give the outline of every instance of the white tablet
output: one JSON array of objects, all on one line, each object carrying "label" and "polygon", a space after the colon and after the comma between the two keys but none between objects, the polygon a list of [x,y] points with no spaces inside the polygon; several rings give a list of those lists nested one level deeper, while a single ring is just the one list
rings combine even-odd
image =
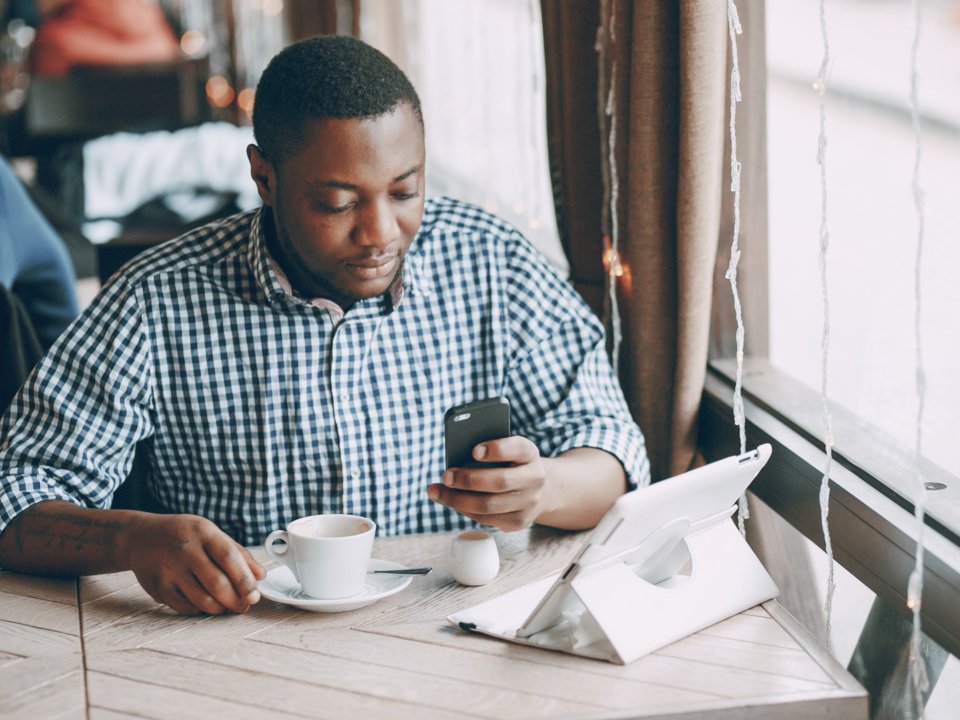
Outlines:
[{"label": "white tablet", "polygon": [[669,583],[683,576],[684,565],[690,560],[683,541],[685,537],[729,520],[739,499],[771,456],[770,444],[762,444],[757,449],[738,456],[732,456],[622,495],[600,521],[572,561],[558,577],[515,634],[520,638],[526,638],[556,624],[565,612],[576,607],[578,602],[571,589],[572,580],[608,567],[614,563],[625,562],[639,576],[653,584]]}]

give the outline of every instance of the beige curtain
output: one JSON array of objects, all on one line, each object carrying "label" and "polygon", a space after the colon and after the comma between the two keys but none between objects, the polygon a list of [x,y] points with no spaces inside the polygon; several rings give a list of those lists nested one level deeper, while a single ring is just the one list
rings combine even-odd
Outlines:
[{"label": "beige curtain", "polygon": [[[607,156],[612,119],[615,123],[618,198],[616,214],[623,273],[617,287],[624,336],[618,369],[632,411],[645,433],[655,481],[682,471],[695,463],[697,418],[707,364],[713,276],[720,225],[724,159],[727,5],[710,0],[610,0],[570,3],[559,0],[542,0],[548,80],[548,120],[561,230],[570,256],[574,280],[597,277],[603,250],[603,235],[613,231],[608,190],[599,207],[588,207],[597,166],[587,163],[582,169],[568,159],[572,142],[581,156],[593,133],[588,124],[600,127],[594,151],[609,189],[610,169]],[[598,70],[590,90],[582,86],[591,78],[569,71],[571,64],[586,62],[595,46],[593,61]],[[614,84],[612,118],[596,110],[607,101],[610,77]],[[609,323],[611,303],[606,299],[602,311]],[[594,291],[586,295],[598,307]],[[577,193],[585,187],[586,201]],[[594,223],[584,228],[583,217]]]}]

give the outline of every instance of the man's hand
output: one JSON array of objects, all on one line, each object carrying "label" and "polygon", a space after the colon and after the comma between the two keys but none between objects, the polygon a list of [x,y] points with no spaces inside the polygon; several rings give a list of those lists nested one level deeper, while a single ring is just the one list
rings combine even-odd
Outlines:
[{"label": "man's hand", "polygon": [[246,549],[234,541],[209,520],[193,515],[144,515],[128,526],[123,543],[123,553],[141,585],[155,600],[182,614],[244,612],[261,599],[256,582],[265,576],[265,571]]},{"label": "man's hand", "polygon": [[442,484],[431,485],[428,489],[429,498],[480,523],[509,531],[519,530],[530,526],[548,509],[547,476],[538,448],[526,438],[515,436],[478,444],[471,454],[480,462],[511,463],[510,467],[472,468],[450,468],[443,473]]},{"label": "man's hand", "polygon": [[613,455],[598,449],[587,447],[573,448],[554,458],[541,458],[538,448],[526,438],[516,436],[483,443],[474,448],[473,457],[481,462],[510,462],[512,466],[480,469],[454,468],[444,471],[442,484],[431,485],[428,489],[429,498],[478,522],[508,531],[520,530],[534,523],[571,530],[579,530],[593,527],[628,485],[622,465]]},{"label": "man's hand", "polygon": [[0,536],[0,566],[12,570],[42,575],[77,576],[132,570],[143,588],[156,600],[183,614],[243,612],[260,599],[256,581],[265,577],[265,571],[250,554],[210,521],[194,515],[160,515],[130,510],[105,510],[84,508],[65,501],[51,500],[33,505],[16,517]]}]

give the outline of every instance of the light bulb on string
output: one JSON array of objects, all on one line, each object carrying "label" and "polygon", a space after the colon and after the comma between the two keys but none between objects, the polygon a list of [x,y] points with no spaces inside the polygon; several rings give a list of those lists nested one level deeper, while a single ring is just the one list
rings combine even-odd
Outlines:
[{"label": "light bulb on string", "polygon": [[613,247],[611,239],[609,235],[604,235],[603,239],[604,251],[602,255],[602,266],[606,274],[611,280],[611,286],[618,285],[628,295],[632,292],[632,274],[629,266],[618,249]]},{"label": "light bulb on string", "polygon": [[613,248],[609,235],[603,235],[604,252],[602,258],[602,262],[605,272],[613,277],[619,278],[623,277],[624,273],[623,266],[620,261],[619,251]]},{"label": "light bulb on string", "polygon": [[205,89],[208,100],[213,106],[220,108],[226,108],[232,103],[235,97],[235,92],[228,80],[221,76],[211,76],[205,85]]},{"label": "light bulb on string", "polygon": [[282,0],[262,0],[261,11],[267,17],[276,16],[283,12],[284,5]]},{"label": "light bulb on string", "polygon": [[255,98],[255,89],[247,87],[241,90],[237,97],[237,103],[246,115],[252,117]]},{"label": "light bulb on string", "polygon": [[206,39],[203,33],[197,30],[188,30],[181,35],[180,44],[181,50],[187,55],[192,57],[201,55],[204,51],[206,47]]}]

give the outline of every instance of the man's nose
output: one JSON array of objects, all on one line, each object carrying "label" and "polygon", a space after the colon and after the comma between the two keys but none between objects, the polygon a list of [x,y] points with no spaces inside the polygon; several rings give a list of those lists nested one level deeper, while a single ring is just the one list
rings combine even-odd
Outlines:
[{"label": "man's nose", "polygon": [[400,230],[396,214],[391,206],[389,199],[377,199],[367,204],[361,213],[354,231],[354,240],[359,246],[386,247],[399,238]]}]

